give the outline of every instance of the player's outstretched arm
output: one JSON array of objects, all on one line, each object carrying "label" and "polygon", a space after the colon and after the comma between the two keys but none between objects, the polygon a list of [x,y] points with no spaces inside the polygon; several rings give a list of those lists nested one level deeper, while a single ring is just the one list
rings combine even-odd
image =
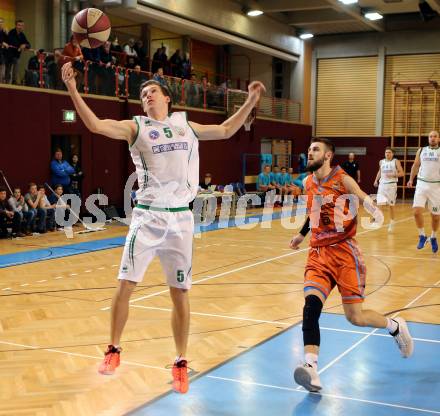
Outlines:
[{"label": "player's outstretched arm", "polygon": [[70,62],[63,65],[62,70],[62,78],[72,99],[75,107],[81,119],[89,130],[94,133],[103,135],[113,139],[125,140],[131,143],[137,132],[137,127],[135,121],[129,120],[120,121],[107,119],[103,120],[99,119],[91,110],[77,91],[74,71]]},{"label": "player's outstretched arm", "polygon": [[236,133],[245,122],[252,110],[258,102],[262,93],[266,91],[264,85],[258,81],[254,81],[248,86],[249,94],[247,99],[245,102],[236,113],[226,120],[220,125],[203,125],[189,121],[189,123],[197,135],[200,140],[215,140],[228,139]]},{"label": "player's outstretched arm", "polygon": [[376,223],[383,223],[384,218],[381,210],[377,206],[374,202],[372,198],[363,191],[356,182],[355,180],[348,175],[344,175],[343,180],[343,186],[347,189],[348,193],[357,197],[360,203],[362,203],[367,212],[374,218]]},{"label": "player's outstretched arm", "polygon": [[422,149],[418,149],[415,159],[415,160],[411,168],[410,176],[409,180],[407,184],[407,187],[412,188],[414,179],[418,173],[421,164],[420,159],[420,154]]}]

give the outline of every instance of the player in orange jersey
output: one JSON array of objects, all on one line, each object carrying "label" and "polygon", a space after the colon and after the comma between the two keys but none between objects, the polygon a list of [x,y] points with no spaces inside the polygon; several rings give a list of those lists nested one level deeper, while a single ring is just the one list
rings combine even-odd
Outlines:
[{"label": "player in orange jersey", "polygon": [[311,227],[312,232],[309,255],[305,270],[304,285],[305,305],[303,311],[303,332],[305,363],[295,369],[294,375],[295,381],[309,391],[318,391],[322,388],[318,371],[318,357],[320,341],[319,318],[324,304],[332,289],[337,286],[342,298],[345,316],[354,325],[363,327],[386,328],[395,339],[403,357],[409,357],[413,351],[413,342],[404,318],[390,319],[372,310],[363,309],[362,304],[364,297],[366,269],[358,244],[354,239],[356,234],[358,206],[361,202],[377,223],[383,221],[383,216],[370,197],[362,191],[357,183],[338,166],[334,167],[330,166],[335,150],[334,146],[328,139],[313,139],[308,151],[308,161],[307,168],[312,174],[304,178],[304,190],[307,196],[307,208],[309,216],[300,233],[294,236],[290,243],[291,249],[297,249]]}]

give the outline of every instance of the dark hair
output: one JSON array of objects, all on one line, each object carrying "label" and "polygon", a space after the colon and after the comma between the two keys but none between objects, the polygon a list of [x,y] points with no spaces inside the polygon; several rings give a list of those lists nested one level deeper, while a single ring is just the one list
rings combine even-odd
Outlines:
[{"label": "dark hair", "polygon": [[28,186],[30,190],[31,187],[36,186],[36,183],[32,182],[30,182]]},{"label": "dark hair", "polygon": [[62,154],[62,149],[60,148],[56,148],[54,152],[54,154],[58,152],[61,152]]},{"label": "dark hair", "polygon": [[385,151],[390,150],[394,155],[394,151],[392,147],[388,146],[385,148]]},{"label": "dark hair", "polygon": [[17,189],[18,190],[21,192],[21,188],[19,187],[14,187],[13,189],[14,193]]},{"label": "dark hair", "polygon": [[15,25],[17,25],[19,23],[24,23],[24,21],[20,19],[18,19],[15,21]]},{"label": "dark hair", "polygon": [[170,102],[168,104],[168,111],[170,114],[172,107],[172,96],[170,91],[167,86],[166,86],[155,80],[147,80],[140,85],[140,89],[139,91],[140,97],[144,88],[150,85],[155,85],[159,87],[164,95],[170,98]]},{"label": "dark hair", "polygon": [[286,170],[288,169],[284,166],[283,166],[279,169],[281,170],[286,169]]},{"label": "dark hair", "polygon": [[333,152],[331,153],[335,153],[335,147],[334,145],[329,139],[325,138],[312,138],[311,143],[313,143],[317,142],[322,143],[326,146],[327,150]]},{"label": "dark hair", "polygon": [[276,164],[272,166],[274,167],[272,168],[278,167],[276,168],[280,167]]},{"label": "dark hair", "polygon": [[0,186],[0,192],[6,192],[6,188],[2,186]]},{"label": "dark hair", "polygon": [[57,184],[52,188],[55,190],[60,187],[63,188],[64,191],[63,185],[59,184]]},{"label": "dark hair", "polygon": [[38,190],[43,189],[45,189],[45,186],[41,184],[40,183],[37,187]]}]

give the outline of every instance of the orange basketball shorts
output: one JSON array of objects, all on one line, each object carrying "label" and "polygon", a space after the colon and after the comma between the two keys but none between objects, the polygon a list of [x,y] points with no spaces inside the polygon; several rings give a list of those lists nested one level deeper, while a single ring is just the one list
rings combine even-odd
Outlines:
[{"label": "orange basketball shorts", "polygon": [[309,253],[304,276],[304,291],[306,296],[308,291],[314,289],[320,291],[325,300],[337,284],[343,303],[354,303],[363,302],[364,298],[365,287],[366,267],[361,253],[357,243],[354,239],[348,239],[341,242],[327,246],[317,247],[311,247]]}]

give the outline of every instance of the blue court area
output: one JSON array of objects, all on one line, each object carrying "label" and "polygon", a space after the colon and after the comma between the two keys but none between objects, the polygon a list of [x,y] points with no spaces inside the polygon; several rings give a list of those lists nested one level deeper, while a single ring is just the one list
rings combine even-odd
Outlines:
[{"label": "blue court area", "polygon": [[129,414],[139,416],[230,416],[235,415],[270,416],[309,416],[313,415],[332,416],[375,416],[440,414],[440,325],[409,323],[409,328],[415,340],[415,353],[410,359],[402,359],[393,339],[382,329],[369,336],[372,330],[351,326],[342,315],[323,314],[320,321],[322,339],[319,366],[323,387],[322,394],[311,394],[298,387],[293,381],[293,370],[302,359],[302,338],[301,325],[296,325],[254,347],[233,359],[202,375],[192,381],[188,395],[169,393]]}]

